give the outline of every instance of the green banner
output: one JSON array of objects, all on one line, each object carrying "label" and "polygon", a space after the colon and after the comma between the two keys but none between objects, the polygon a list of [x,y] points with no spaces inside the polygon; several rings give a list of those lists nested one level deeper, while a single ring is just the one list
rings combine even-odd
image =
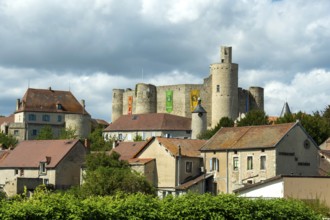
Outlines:
[{"label": "green banner", "polygon": [[168,90],[167,92],[166,90],[166,110],[169,114],[170,113],[173,111],[173,92],[172,90]]}]

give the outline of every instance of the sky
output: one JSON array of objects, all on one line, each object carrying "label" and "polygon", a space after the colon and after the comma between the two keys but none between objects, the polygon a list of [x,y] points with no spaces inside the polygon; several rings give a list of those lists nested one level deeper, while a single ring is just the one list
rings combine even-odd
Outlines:
[{"label": "sky", "polygon": [[239,64],[239,86],[246,89],[252,86],[264,87],[265,110],[268,115],[276,116],[280,114],[285,101],[289,103],[292,112],[302,111],[308,113],[324,110],[330,103],[330,1],[326,0],[313,1],[309,0],[282,1],[260,0],[169,0],[165,1],[153,0],[72,0],[68,1],[48,0],[0,0],[0,115],[8,115],[14,112],[16,99],[22,98],[28,88],[63,90],[70,90],[78,100],[85,99],[87,111],[95,118],[111,121],[112,88],[134,88],[136,83],[142,82],[160,85],[183,84],[201,84],[204,78],[208,77],[210,64],[220,62],[220,46],[232,46],[233,62]]}]

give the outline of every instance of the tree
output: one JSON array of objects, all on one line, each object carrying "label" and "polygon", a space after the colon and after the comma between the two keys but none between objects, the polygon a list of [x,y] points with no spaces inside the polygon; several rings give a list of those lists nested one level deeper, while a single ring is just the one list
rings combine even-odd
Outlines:
[{"label": "tree", "polygon": [[77,138],[76,131],[76,130],[70,127],[65,129],[63,128],[61,131],[59,139],[75,139]]},{"label": "tree", "polygon": [[43,127],[42,128],[39,133],[37,137],[35,138],[38,140],[50,140],[54,139],[53,134],[53,132],[51,126],[47,125]]},{"label": "tree", "polygon": [[3,134],[5,133],[0,133],[0,144],[2,144],[2,147],[6,149],[10,148],[11,147],[15,147],[17,145],[18,141],[15,137],[9,134],[10,135]]},{"label": "tree", "polygon": [[261,125],[265,125],[269,124],[268,117],[264,111],[262,110],[252,110],[248,112],[247,112],[246,116],[239,121],[237,122],[237,126],[244,126]]},{"label": "tree", "polygon": [[98,195],[102,196],[107,195],[112,195],[119,191],[127,193],[133,193],[140,192],[148,194],[154,194],[155,190],[145,178],[145,177],[130,168],[127,162],[118,160],[120,155],[113,151],[109,156],[103,152],[99,152],[97,153],[87,155],[86,164],[86,174],[84,177],[84,183],[81,188],[81,194],[85,196]]},{"label": "tree", "polygon": [[102,126],[98,126],[89,136],[90,142],[91,143],[91,147],[90,147],[92,151],[102,151],[111,150],[112,148],[112,141],[114,140],[105,140],[102,134],[103,132],[103,128]]},{"label": "tree", "polygon": [[133,139],[134,143],[135,142],[143,141],[142,136],[138,134],[136,134],[136,135]]},{"label": "tree", "polygon": [[207,130],[198,135],[197,139],[202,139],[207,140],[211,138],[221,127],[232,127],[234,126],[234,122],[231,118],[227,117],[222,117],[219,121],[217,125],[213,128]]}]

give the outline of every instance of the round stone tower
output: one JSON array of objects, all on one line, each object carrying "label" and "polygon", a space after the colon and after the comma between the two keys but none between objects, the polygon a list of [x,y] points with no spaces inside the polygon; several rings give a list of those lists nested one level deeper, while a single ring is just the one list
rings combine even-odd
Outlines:
[{"label": "round stone tower", "polygon": [[199,97],[198,102],[198,104],[192,113],[192,117],[191,126],[192,132],[191,139],[196,139],[199,134],[207,130],[207,113],[203,107],[201,105],[201,100]]},{"label": "round stone tower", "polygon": [[264,89],[261,87],[250,87],[249,90],[250,96],[249,101],[250,99],[250,110],[256,109],[263,110],[264,110]]},{"label": "round stone tower", "polygon": [[238,64],[232,63],[232,47],[221,47],[221,63],[210,64],[210,72],[212,79],[212,121],[211,125],[212,127],[216,126],[219,121],[222,117],[228,117],[234,120],[238,117]]},{"label": "round stone tower", "polygon": [[135,114],[152,113],[156,113],[157,109],[157,95],[156,86],[149,84],[140,83],[136,85],[135,93],[136,99],[135,97],[136,103],[136,109]]},{"label": "round stone tower", "polygon": [[112,122],[113,122],[118,119],[122,114],[123,116],[123,99],[124,89],[113,89],[112,92]]}]

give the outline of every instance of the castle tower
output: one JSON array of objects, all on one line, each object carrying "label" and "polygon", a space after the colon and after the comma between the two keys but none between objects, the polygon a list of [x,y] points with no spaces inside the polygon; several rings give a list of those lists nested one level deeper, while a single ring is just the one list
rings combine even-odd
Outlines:
[{"label": "castle tower", "polygon": [[136,109],[135,114],[152,113],[156,113],[157,111],[157,97],[156,86],[149,84],[140,83],[136,85],[135,95],[136,97]]},{"label": "castle tower", "polygon": [[201,105],[201,100],[199,97],[198,102],[198,104],[192,113],[192,117],[191,126],[192,132],[191,139],[196,139],[199,134],[207,130],[207,113],[203,107]]},{"label": "castle tower", "polygon": [[112,122],[113,122],[119,118],[123,113],[123,99],[124,89],[113,89],[112,91],[113,95],[112,100]]},{"label": "castle tower", "polygon": [[210,64],[210,74],[212,78],[212,121],[211,125],[212,127],[216,126],[219,121],[222,117],[228,117],[234,120],[238,117],[238,64],[232,63],[232,47],[221,47],[221,63]]},{"label": "castle tower", "polygon": [[251,87],[249,88],[250,98],[249,97],[250,104],[250,108],[249,110],[257,109],[260,110],[264,110],[264,89],[261,87]]}]

